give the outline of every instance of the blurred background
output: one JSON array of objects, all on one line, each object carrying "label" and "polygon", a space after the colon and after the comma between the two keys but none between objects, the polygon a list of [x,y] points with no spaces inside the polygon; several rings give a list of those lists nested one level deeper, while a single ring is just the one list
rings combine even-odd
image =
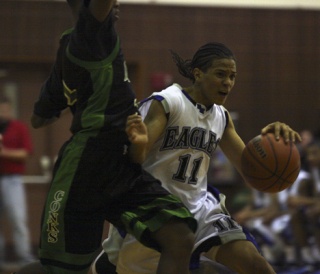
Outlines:
[{"label": "blurred background", "polygon": [[[120,20],[116,23],[129,70],[129,76],[139,100],[173,82],[188,85],[187,79],[181,77],[171,59],[170,49],[178,52],[182,58],[192,58],[193,53],[203,44],[212,41],[224,42],[236,54],[238,74],[235,87],[226,104],[227,109],[233,113],[238,131],[245,142],[259,134],[261,128],[271,122],[278,120],[288,124],[298,131],[305,129],[316,131],[320,128],[320,1],[316,0],[302,1],[284,0],[280,1],[198,0],[177,0],[173,1],[161,0],[120,0]],[[60,35],[66,29],[72,26],[72,18],[65,1],[43,0],[1,0],[0,11],[1,24],[0,47],[0,92],[8,96],[14,102],[16,117],[29,126],[35,150],[27,162],[27,171],[24,177],[26,188],[29,215],[28,220],[33,245],[35,249],[38,241],[40,217],[47,189],[53,162],[61,145],[69,136],[70,113],[65,112],[58,123],[44,129],[35,130],[31,128],[29,120],[42,83],[47,77],[54,61]],[[229,195],[233,195],[243,184],[219,155],[213,164],[213,170],[225,172],[225,176],[220,173],[212,182]],[[7,239],[7,249],[11,251],[10,228],[3,217],[0,222]]]}]

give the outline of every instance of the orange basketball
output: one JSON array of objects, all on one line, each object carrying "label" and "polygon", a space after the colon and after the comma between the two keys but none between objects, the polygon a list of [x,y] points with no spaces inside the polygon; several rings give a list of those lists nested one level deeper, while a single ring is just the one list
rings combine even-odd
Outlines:
[{"label": "orange basketball", "polygon": [[276,141],[275,136],[269,133],[265,135],[259,135],[249,141],[246,146],[242,154],[241,162],[243,175],[244,175],[248,183],[254,188],[263,192],[274,193],[282,191],[292,185],[298,176],[300,169],[300,155],[298,150],[294,143],[292,142],[285,143],[283,138],[281,137],[279,141]]}]

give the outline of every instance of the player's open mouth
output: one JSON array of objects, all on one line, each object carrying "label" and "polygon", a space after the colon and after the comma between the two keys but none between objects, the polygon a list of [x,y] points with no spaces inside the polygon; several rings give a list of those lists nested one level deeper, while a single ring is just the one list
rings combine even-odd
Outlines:
[{"label": "player's open mouth", "polygon": [[114,18],[117,20],[119,20],[119,12],[116,11],[114,14]]},{"label": "player's open mouth", "polygon": [[226,92],[219,92],[219,95],[223,96],[227,96],[229,94]]}]

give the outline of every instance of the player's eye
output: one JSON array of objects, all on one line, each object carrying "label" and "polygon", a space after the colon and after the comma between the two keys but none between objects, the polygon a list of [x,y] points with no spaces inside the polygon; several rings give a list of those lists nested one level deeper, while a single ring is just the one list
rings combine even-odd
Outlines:
[{"label": "player's eye", "polygon": [[236,75],[234,74],[230,76],[230,78],[233,82],[236,78]]},{"label": "player's eye", "polygon": [[216,75],[218,78],[224,78],[225,77],[225,73],[221,72],[217,72]]}]

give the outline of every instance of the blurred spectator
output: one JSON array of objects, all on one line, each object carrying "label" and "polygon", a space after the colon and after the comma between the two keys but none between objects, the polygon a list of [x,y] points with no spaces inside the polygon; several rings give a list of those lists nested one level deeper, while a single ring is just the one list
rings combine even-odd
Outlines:
[{"label": "blurred spectator", "polygon": [[278,193],[278,199],[281,210],[283,214],[279,217],[275,219],[272,225],[272,230],[276,233],[281,236],[286,245],[286,260],[288,264],[297,264],[297,249],[299,245],[297,242],[297,237],[292,224],[294,217],[292,216],[292,212],[288,206],[288,201],[300,195],[299,192],[303,188],[310,184],[310,174],[302,168],[296,180],[291,187],[282,191]]},{"label": "blurred spectator", "polygon": [[[27,220],[26,200],[22,176],[24,174],[26,161],[32,150],[32,142],[26,125],[19,121],[14,119],[13,110],[10,101],[4,97],[0,97],[0,132],[2,135],[2,148],[0,154],[0,215],[2,219],[6,214],[6,216],[11,226],[13,241],[17,259],[17,265],[19,265],[32,261],[33,257],[31,250]],[[6,268],[5,240],[0,230],[0,269]]]},{"label": "blurred spectator", "polygon": [[301,161],[301,169],[307,171],[309,170],[308,163],[306,157],[306,149],[309,143],[310,144],[314,139],[314,135],[312,131],[308,129],[305,129],[300,132],[300,135],[302,139],[302,141],[301,142],[297,144],[298,149],[300,153]]},{"label": "blurred spectator", "polygon": [[320,178],[319,174],[320,166],[320,142],[315,141],[315,138],[311,130],[306,129],[300,132],[303,141],[297,145],[301,156],[301,170],[298,177],[292,186],[276,194],[269,194],[252,190],[250,198],[247,198],[247,205],[233,215],[238,222],[249,229],[259,242],[266,258],[273,264],[277,263],[285,258],[285,264],[297,264],[299,261],[304,264],[315,264],[320,261],[320,228],[319,224],[320,208]]},{"label": "blurred spectator", "polygon": [[232,215],[238,223],[249,230],[255,237],[261,248],[264,256],[272,264],[276,264],[283,260],[284,252],[284,244],[279,236],[272,230],[270,226],[272,222],[279,214],[279,206],[277,194],[264,193],[251,188],[249,191],[249,195],[247,198],[247,204],[240,210]]},{"label": "blurred spectator", "polygon": [[[320,211],[320,204],[319,200],[320,194],[320,180],[319,176],[320,166],[320,140],[314,140],[306,146],[306,158],[310,172],[308,177],[303,180],[298,184],[294,184],[296,191],[295,195],[291,194],[288,198],[288,204],[290,208],[291,216],[291,222],[294,238],[300,255],[301,263],[316,264],[320,262],[320,227],[319,223]],[[302,168],[301,173],[305,172]]]}]

